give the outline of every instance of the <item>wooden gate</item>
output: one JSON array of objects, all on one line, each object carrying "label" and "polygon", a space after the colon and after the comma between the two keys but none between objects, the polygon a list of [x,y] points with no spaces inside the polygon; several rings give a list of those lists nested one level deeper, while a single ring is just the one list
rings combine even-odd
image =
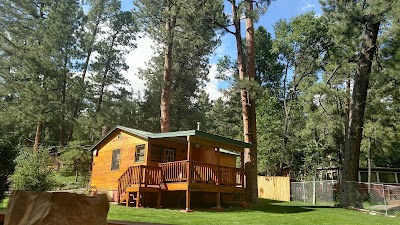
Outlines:
[{"label": "wooden gate", "polygon": [[274,177],[268,176],[258,176],[258,197],[261,198],[276,200],[281,201],[290,201],[290,181],[289,177],[273,176]]}]

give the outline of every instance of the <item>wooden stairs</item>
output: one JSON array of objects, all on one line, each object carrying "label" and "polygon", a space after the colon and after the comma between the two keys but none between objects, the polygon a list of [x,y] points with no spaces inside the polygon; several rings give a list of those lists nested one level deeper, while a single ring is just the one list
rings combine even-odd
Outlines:
[{"label": "wooden stairs", "polygon": [[141,194],[150,192],[157,193],[157,207],[159,207],[161,202],[161,168],[159,167],[146,166],[140,165],[142,166],[133,166],[128,168],[121,176],[118,181],[118,201],[120,204],[125,202],[126,206],[128,206],[133,202],[137,207],[141,207]]}]

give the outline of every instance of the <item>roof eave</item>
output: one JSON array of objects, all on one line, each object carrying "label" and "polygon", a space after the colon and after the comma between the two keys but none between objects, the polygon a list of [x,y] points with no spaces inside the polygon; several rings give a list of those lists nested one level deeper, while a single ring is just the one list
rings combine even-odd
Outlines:
[{"label": "roof eave", "polygon": [[115,126],[112,130],[111,128],[98,142],[89,149],[90,151],[94,151],[98,145],[99,145],[111,134],[116,130],[118,129],[140,137],[143,139],[147,140],[150,138],[148,137],[137,133],[131,132],[133,131],[128,130],[128,128],[121,126],[117,125],[119,126]]}]

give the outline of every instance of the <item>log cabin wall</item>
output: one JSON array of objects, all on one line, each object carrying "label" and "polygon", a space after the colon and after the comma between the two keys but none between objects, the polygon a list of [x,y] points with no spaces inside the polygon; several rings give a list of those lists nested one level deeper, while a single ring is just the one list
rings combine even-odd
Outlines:
[{"label": "log cabin wall", "polygon": [[[147,150],[148,146],[147,141],[123,131],[116,130],[97,147],[97,156],[93,156],[93,165],[92,169],[90,186],[100,191],[114,191],[118,189],[118,180],[123,173],[131,166],[138,165],[146,165],[147,157]],[[135,163],[135,154],[136,146],[145,144],[145,154],[144,161],[140,163]],[[113,150],[118,150],[116,149],[120,149],[120,162],[119,169],[113,171],[111,170],[112,158]]]},{"label": "log cabin wall", "polygon": [[[149,139],[150,144],[148,144],[147,140],[136,136],[121,130],[116,130],[112,133],[97,146],[97,156],[93,156],[93,165],[90,184],[91,188],[103,192],[108,192],[112,195],[112,191],[116,191],[118,188],[118,180],[121,176],[129,167],[137,165],[143,165],[158,166],[158,162],[151,162],[151,152],[152,146],[163,146],[164,150],[164,157],[163,161],[165,161],[165,149],[170,148],[175,150],[175,161],[187,160],[187,147],[186,136],[183,140],[166,138],[162,139]],[[215,147],[198,144],[194,142],[192,144],[192,161],[202,162],[215,165],[218,164],[218,157],[221,166],[236,167],[236,156],[224,153],[219,153],[219,157]],[[136,146],[145,144],[145,150],[144,161],[139,163],[135,163],[135,152]],[[111,171],[112,157],[113,151],[118,149],[120,150],[120,162],[119,169]]]},{"label": "log cabin wall", "polygon": [[[201,146],[201,150],[196,152],[200,152],[201,156],[200,155],[200,160],[193,160],[211,164],[217,165],[218,163],[218,155],[217,157],[218,152],[217,151],[216,152],[214,147],[206,146]],[[237,156],[219,152],[219,157],[220,165],[223,166],[232,167],[236,167],[236,157]],[[194,151],[195,153],[196,151],[196,147]]]},{"label": "log cabin wall", "polygon": [[[164,146],[164,153],[166,148],[176,149],[176,157],[175,161],[187,160],[187,143],[181,143],[175,142],[167,139],[154,139],[150,140],[150,151],[148,155],[148,165],[157,166],[159,162],[155,162],[151,161],[151,150],[152,146]],[[194,143],[192,145],[192,161],[202,162],[217,165],[218,163],[217,151],[215,151],[215,147],[207,146]],[[224,153],[220,153],[219,158],[221,166],[236,167],[236,156]]]},{"label": "log cabin wall", "polygon": [[[175,151],[175,161],[177,161],[186,160],[187,150],[187,144],[185,143],[180,143],[171,141],[167,139],[151,139],[150,142],[150,150],[147,157],[148,164],[146,165],[156,166],[160,163],[165,162],[165,149],[169,148],[170,149],[174,149]],[[151,161],[151,148],[154,146],[162,146],[164,149],[163,158],[162,162],[159,162]]]}]

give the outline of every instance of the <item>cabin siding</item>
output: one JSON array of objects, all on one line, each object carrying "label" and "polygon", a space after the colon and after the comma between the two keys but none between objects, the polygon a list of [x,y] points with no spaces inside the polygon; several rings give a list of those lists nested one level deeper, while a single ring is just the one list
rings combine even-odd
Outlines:
[{"label": "cabin siding", "polygon": [[[91,177],[91,188],[100,191],[113,191],[118,189],[118,180],[121,176],[130,166],[139,165],[143,165],[158,166],[158,162],[154,162],[150,161],[151,153],[151,146],[156,145],[163,146],[164,148],[171,148],[176,150],[176,161],[187,160],[187,144],[185,144],[174,142],[164,139],[156,139],[150,140],[150,149],[147,141],[123,131],[117,131],[112,134],[97,147],[98,154],[93,159],[93,167]],[[219,157],[217,152],[214,147],[202,145],[197,145],[193,142],[192,147],[192,160],[217,165],[218,163],[218,157],[221,166],[236,167],[236,156],[223,153],[219,153]],[[134,163],[136,145],[145,144],[145,161],[141,163]],[[112,151],[120,148],[120,166],[118,170],[111,171]],[[122,134],[120,138],[118,138],[118,134]]]},{"label": "cabin siding", "polygon": [[[200,160],[193,160],[211,164],[218,165],[218,157],[219,159],[219,165],[223,166],[232,167],[236,167],[236,157],[237,156],[219,152],[219,158],[218,156],[218,152],[217,150],[216,152],[214,147],[205,146],[201,146],[201,148],[199,152],[201,153],[201,157]],[[195,151],[193,152],[196,152],[196,148]]]},{"label": "cabin siding", "polygon": [[[150,139],[150,149],[151,149],[151,146],[157,145],[158,146],[163,146],[164,148],[164,156],[163,163],[165,160],[165,149],[169,148],[171,149],[175,149],[175,161],[177,161],[186,160],[187,154],[187,145],[170,141],[163,139],[152,139],[151,141]],[[154,162],[150,160],[151,158],[151,150],[149,150],[148,156],[147,158],[148,164],[146,165],[154,166],[158,166],[159,163],[162,163],[160,162]]]},{"label": "cabin siding", "polygon": [[[92,170],[90,184],[92,191],[105,192],[109,194],[110,200],[125,202],[127,206],[132,193],[143,198],[136,199],[136,205],[158,206],[166,203],[178,204],[182,200],[182,196],[189,195],[189,199],[186,203],[186,208],[190,208],[190,202],[196,202],[211,203],[217,201],[220,206],[220,200],[231,201],[234,196],[244,194],[243,177],[236,168],[236,155],[218,152],[218,147],[242,152],[241,148],[232,144],[193,136],[180,136],[153,138],[146,134],[122,129],[114,129],[95,145],[92,149],[96,154],[93,158]],[[113,151],[120,149],[120,161],[118,170],[111,170]],[[144,162],[135,163],[135,153],[137,145],[144,145]],[[157,149],[157,153],[161,162],[151,161],[152,149],[156,146],[163,146],[163,157]],[[175,150],[174,162],[165,164],[167,148]],[[190,147],[190,162],[188,162],[188,147]],[[147,167],[131,167],[142,165]],[[190,193],[194,193],[190,201]],[[119,180],[124,173],[123,179],[119,182]],[[178,174],[182,170],[187,172]],[[163,172],[167,178],[163,179]],[[193,179],[195,172],[197,179]],[[131,171],[143,171],[134,173]],[[119,184],[121,188],[117,192]],[[135,177],[139,174],[140,179]]]},{"label": "cabin siding", "polygon": [[[110,191],[118,189],[118,180],[121,176],[130,166],[139,165],[146,165],[147,157],[147,150],[148,148],[147,141],[134,136],[124,131],[120,131],[112,134],[103,142],[104,144],[98,146],[97,151],[97,156],[93,156],[93,165],[91,177],[91,185],[92,189],[96,189],[99,191]],[[145,145],[145,161],[141,163],[134,163],[136,145]],[[120,149],[120,165],[118,170],[111,171],[112,155],[113,150],[117,150],[115,149]],[[119,133],[122,133],[121,138],[117,138]]]}]

